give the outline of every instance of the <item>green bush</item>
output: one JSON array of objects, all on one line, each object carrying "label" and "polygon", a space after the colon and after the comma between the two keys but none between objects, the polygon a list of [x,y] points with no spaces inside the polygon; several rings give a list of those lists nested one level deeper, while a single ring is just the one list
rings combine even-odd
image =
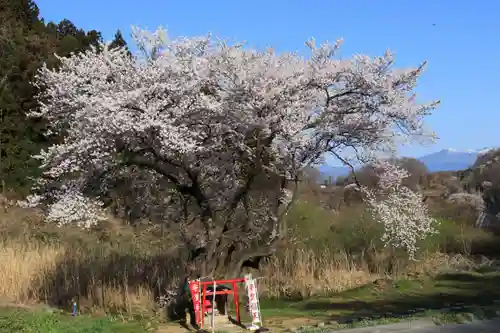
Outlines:
[{"label": "green bush", "polygon": [[303,200],[299,200],[294,205],[289,212],[287,216],[286,222],[291,233],[291,237],[295,240],[297,246],[315,250],[319,250],[330,243],[331,237],[330,227],[334,219],[334,215],[330,212],[324,209],[315,203]]},{"label": "green bush", "polygon": [[341,212],[335,214],[324,209],[314,203],[303,201],[298,201],[289,213],[287,218],[290,229],[294,238],[298,240],[298,244],[309,249],[314,249],[323,251],[326,249],[336,252],[343,252],[354,255],[363,253],[370,249],[381,249],[383,245],[380,240],[383,230],[381,225],[373,221],[372,217],[361,205],[343,208]]}]

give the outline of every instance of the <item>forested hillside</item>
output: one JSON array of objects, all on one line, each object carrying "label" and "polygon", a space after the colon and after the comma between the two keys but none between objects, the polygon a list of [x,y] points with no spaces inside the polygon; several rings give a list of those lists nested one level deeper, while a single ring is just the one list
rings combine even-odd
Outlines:
[{"label": "forested hillside", "polygon": [[[30,182],[29,178],[37,176],[38,168],[36,160],[30,158],[31,155],[39,153],[40,149],[60,139],[56,136],[52,137],[47,137],[41,134],[46,125],[43,120],[26,117],[28,112],[36,110],[38,106],[35,97],[39,91],[31,83],[38,69],[45,63],[51,68],[58,66],[58,60],[55,55],[62,56],[83,51],[92,46],[97,47],[102,40],[101,33],[95,30],[85,31],[75,26],[70,20],[66,19],[59,22],[45,22],[40,15],[39,10],[35,2],[31,0],[0,0],[0,117],[1,121],[0,132],[0,176],[2,184],[2,191],[13,190],[19,192],[25,191]],[[119,31],[112,45],[122,46],[126,44]]]}]

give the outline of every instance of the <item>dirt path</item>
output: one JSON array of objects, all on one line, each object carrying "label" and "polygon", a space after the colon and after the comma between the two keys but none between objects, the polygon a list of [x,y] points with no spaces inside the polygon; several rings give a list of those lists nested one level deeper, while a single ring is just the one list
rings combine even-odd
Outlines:
[{"label": "dirt path", "polygon": [[[282,332],[286,330],[299,328],[305,326],[310,326],[315,325],[318,321],[314,319],[305,317],[296,318],[284,317],[274,317],[266,321],[264,325],[267,328],[272,332]],[[164,325],[160,327],[157,331],[157,333],[179,333],[196,332],[195,328],[189,327],[184,327],[179,324],[173,324]],[[216,331],[221,331],[229,333],[251,332],[235,325],[227,324],[219,327],[216,327]]]}]

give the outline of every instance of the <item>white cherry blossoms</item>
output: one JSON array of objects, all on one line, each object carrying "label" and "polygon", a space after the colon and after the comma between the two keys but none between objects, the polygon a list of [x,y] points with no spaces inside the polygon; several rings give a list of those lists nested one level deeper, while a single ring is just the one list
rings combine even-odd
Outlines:
[{"label": "white cherry blossoms", "polygon": [[414,260],[418,249],[418,242],[430,235],[436,233],[437,221],[429,215],[421,193],[402,185],[402,181],[409,176],[407,171],[395,165],[383,160],[379,160],[373,164],[374,168],[380,170],[378,186],[375,190],[362,187],[362,191],[366,196],[366,201],[370,208],[375,219],[383,225],[384,229],[382,240],[387,245],[405,250],[410,258]]},{"label": "white cherry blossoms", "polygon": [[[223,225],[216,230],[244,230],[258,238],[279,229],[275,205],[288,205],[293,195],[287,191],[286,180],[295,180],[303,169],[320,161],[325,154],[331,153],[340,158],[350,152],[373,153],[390,151],[400,141],[425,136],[424,119],[437,106],[436,102],[418,103],[413,90],[425,66],[395,70],[393,55],[389,52],[377,57],[358,55],[350,59],[335,59],[335,53],[340,43],[316,45],[313,39],[306,44],[312,53],[305,58],[293,53],[276,54],[274,50],[251,50],[239,44],[232,45],[208,36],[170,40],[162,30],[152,33],[135,28],[134,39],[144,56],[131,56],[123,49],[110,49],[105,45],[60,60],[59,69],[41,68],[35,83],[40,89],[40,107],[32,116],[45,118],[50,125],[49,131],[65,138],[39,154],[44,174],[29,201],[46,203],[48,218],[59,223],[78,223],[89,226],[101,220],[109,198],[134,193],[146,211],[166,212],[178,223],[197,221],[208,222],[198,229],[213,227],[212,220]],[[426,232],[432,221],[425,217],[425,209],[416,204],[419,195],[397,185],[403,175],[388,173],[380,181],[380,190],[388,195],[384,202],[370,193],[368,201],[386,225],[386,239],[407,248]],[[264,189],[259,190],[267,204],[254,204],[271,213],[254,214],[259,221],[243,222],[230,219],[248,198],[259,175],[284,179],[274,185],[281,196],[278,203]],[[164,198],[174,196],[183,207],[166,204]],[[119,190],[124,183],[129,184],[128,192]]]}]

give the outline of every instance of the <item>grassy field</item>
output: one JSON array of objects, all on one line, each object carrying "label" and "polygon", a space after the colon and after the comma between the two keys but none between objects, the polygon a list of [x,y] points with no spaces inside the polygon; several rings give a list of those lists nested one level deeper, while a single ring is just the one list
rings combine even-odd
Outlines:
[{"label": "grassy field", "polygon": [[0,310],[0,332],[5,333],[23,332],[24,333],[123,333],[152,332],[157,329],[147,322],[133,321],[126,321],[118,317],[101,317],[79,316],[73,317],[67,314],[57,312],[53,313],[36,310],[32,311],[25,309],[4,308]]},{"label": "grassy field", "polygon": [[[341,292],[335,293],[328,297],[316,297],[298,301],[288,301],[268,299],[261,300],[262,315],[266,327],[279,332],[287,329],[312,327],[328,329],[342,328],[389,323],[404,320],[412,320],[431,317],[440,323],[465,321],[475,318],[488,318],[497,316],[497,312],[500,308],[500,273],[495,267],[484,267],[472,272],[457,272],[403,280],[380,279],[362,286]],[[115,332],[119,333],[138,332],[161,332],[178,333],[188,331],[178,323],[159,324],[157,318],[132,316],[127,314],[114,316],[80,315],[73,317],[66,312],[59,310],[36,309],[32,310],[25,308],[11,308],[0,308],[0,332],[52,333]],[[243,315],[243,322],[249,319]]]},{"label": "grassy field", "polygon": [[[259,290],[262,300],[263,320],[275,331],[321,323],[334,323],[340,327],[398,320],[402,317],[438,316],[436,309],[459,302],[475,305],[490,306],[499,295],[496,287],[500,282],[497,273],[476,270],[489,266],[479,264],[480,255],[474,251],[478,244],[497,249],[500,238],[466,224],[444,219],[440,225],[440,233],[422,243],[418,261],[412,262],[389,251],[380,242],[380,226],[369,219],[359,207],[352,207],[335,214],[309,201],[303,201],[289,214],[292,242],[264,265],[259,273]],[[177,323],[166,324],[164,312],[157,308],[156,297],[165,290],[178,286],[182,257],[178,256],[171,235],[147,227],[134,229],[117,220],[99,230],[88,232],[75,228],[59,228],[43,223],[33,211],[13,208],[5,212],[0,210],[0,304],[16,305],[45,304],[59,311],[54,313],[43,311],[1,311],[1,332],[112,332],[145,331],[146,323],[151,330],[159,322],[163,324],[161,332],[180,333],[186,330]],[[75,300],[82,315],[75,318],[67,315]]]},{"label": "grassy field", "polygon": [[361,318],[395,317],[413,315],[430,310],[454,307],[458,310],[461,305],[491,306],[497,303],[500,305],[500,272],[488,270],[484,272],[447,273],[433,277],[428,277],[412,280],[407,279],[394,281],[382,279],[360,287],[335,294],[330,297],[320,297],[297,302],[274,301],[270,300],[262,302],[264,316],[271,317],[289,317],[306,316],[326,320],[334,320],[341,323]]}]

